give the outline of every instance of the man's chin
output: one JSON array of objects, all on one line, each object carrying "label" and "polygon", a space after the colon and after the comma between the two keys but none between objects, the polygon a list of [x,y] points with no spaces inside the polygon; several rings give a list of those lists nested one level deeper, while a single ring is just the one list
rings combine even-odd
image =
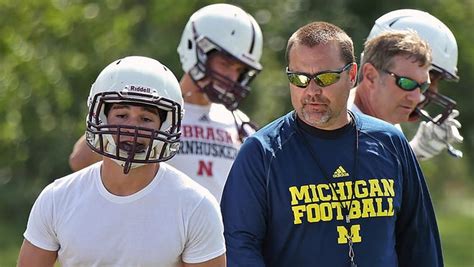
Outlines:
[{"label": "man's chin", "polygon": [[421,117],[417,112],[414,111],[409,115],[408,120],[410,122],[415,122],[419,121]]},{"label": "man's chin", "polygon": [[329,120],[329,115],[325,112],[303,112],[302,118],[301,119],[308,124],[314,126],[321,126],[326,124]]}]

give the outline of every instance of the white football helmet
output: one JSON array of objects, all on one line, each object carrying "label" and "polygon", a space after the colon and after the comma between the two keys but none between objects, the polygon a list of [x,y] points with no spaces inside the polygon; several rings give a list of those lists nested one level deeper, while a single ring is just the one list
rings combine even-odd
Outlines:
[{"label": "white football helmet", "polygon": [[[262,66],[259,62],[262,54],[263,39],[261,30],[258,24],[253,17],[240,8],[229,4],[213,4],[202,8],[194,13],[190,18],[186,25],[182,35],[180,43],[177,49],[182,65],[183,71],[190,74],[191,78],[196,82],[209,77],[219,81],[227,88],[217,88],[211,83],[201,89],[209,98],[212,102],[221,103],[231,110],[235,110],[238,106],[240,101],[249,94],[250,90],[248,85],[251,81],[262,68]],[[207,61],[209,53],[214,51],[218,51],[223,53],[227,56],[240,62],[247,66],[247,70],[241,74],[237,82],[232,81],[220,75],[214,70],[208,68]]]},{"label": "white football helmet", "polygon": [[421,38],[428,43],[432,50],[432,68],[444,75],[444,79],[451,80],[458,80],[457,71],[458,49],[456,40],[452,32],[445,24],[435,17],[428,13],[423,11],[412,9],[401,9],[387,13],[376,20],[374,25],[371,30],[367,40],[369,40],[383,32],[391,29],[400,30],[406,30],[411,29],[417,32]]},{"label": "white football helmet", "polygon": [[[87,126],[86,139],[89,146],[96,152],[113,159],[124,168],[124,173],[128,173],[130,169],[149,163],[153,163],[168,160],[176,154],[179,148],[180,133],[183,100],[179,84],[173,73],[165,66],[151,58],[136,56],[130,56],[115,61],[102,70],[91,88],[88,103],[89,111],[86,122]],[[108,123],[104,108],[108,107],[112,104],[121,102],[156,107],[163,114],[161,127],[157,129],[139,127],[124,125],[112,125]],[[133,137],[135,141],[132,145],[128,144],[122,144],[120,140],[121,136]],[[138,138],[145,138],[149,140],[149,144],[145,147],[137,142]]]}]

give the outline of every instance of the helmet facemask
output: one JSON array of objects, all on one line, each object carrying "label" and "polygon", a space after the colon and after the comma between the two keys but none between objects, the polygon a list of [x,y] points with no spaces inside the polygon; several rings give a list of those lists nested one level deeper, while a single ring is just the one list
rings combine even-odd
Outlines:
[{"label": "helmet facemask", "polygon": [[[87,119],[87,127],[86,136],[88,145],[96,152],[113,159],[124,168],[125,175],[133,168],[141,166],[145,164],[165,161],[173,157],[177,152],[179,148],[179,143],[181,119],[181,106],[176,102],[160,97],[151,97],[145,94],[133,92],[104,92],[96,95],[92,100]],[[136,105],[143,105],[157,108],[161,112],[165,112],[166,116],[160,116],[161,120],[161,125],[159,129],[154,129],[128,125],[114,125],[107,122],[106,106],[116,103],[120,103]]]},{"label": "helmet facemask", "polygon": [[[421,119],[432,122],[440,126],[448,117],[456,107],[457,105],[456,101],[448,97],[437,92],[437,88],[431,88],[424,92],[423,96],[424,100],[419,103],[410,117],[415,120],[421,117]],[[456,81],[456,79],[448,73],[443,71],[438,71],[434,66],[430,72],[430,78],[432,81],[441,80]],[[426,109],[437,110],[434,112],[435,116],[431,116]],[[436,119],[433,118],[438,114],[442,114]]]}]

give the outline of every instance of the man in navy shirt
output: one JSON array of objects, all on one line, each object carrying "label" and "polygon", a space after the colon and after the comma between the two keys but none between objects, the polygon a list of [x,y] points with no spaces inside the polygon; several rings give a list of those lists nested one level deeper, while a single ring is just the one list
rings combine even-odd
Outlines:
[{"label": "man in navy shirt", "polygon": [[[355,114],[347,110],[347,99],[356,79],[357,74],[352,41],[346,33],[335,25],[323,22],[314,22],[300,28],[290,37],[287,47],[287,74],[290,85],[291,99],[294,110],[266,126],[245,141],[230,172],[221,201],[227,250],[228,266],[430,266],[443,266],[442,254],[436,220],[424,178],[416,158],[403,134],[390,124],[362,114]],[[428,50],[426,64],[430,64],[430,55]]]}]

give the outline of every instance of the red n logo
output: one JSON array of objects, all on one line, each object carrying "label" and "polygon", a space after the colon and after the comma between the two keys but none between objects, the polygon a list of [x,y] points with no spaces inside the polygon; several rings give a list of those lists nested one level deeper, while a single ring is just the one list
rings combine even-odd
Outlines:
[{"label": "red n logo", "polygon": [[198,168],[198,172],[196,173],[200,176],[203,176],[205,172],[206,177],[207,176],[213,176],[212,169],[213,162],[212,161],[206,162],[202,160],[201,160],[197,163],[199,164]]}]

